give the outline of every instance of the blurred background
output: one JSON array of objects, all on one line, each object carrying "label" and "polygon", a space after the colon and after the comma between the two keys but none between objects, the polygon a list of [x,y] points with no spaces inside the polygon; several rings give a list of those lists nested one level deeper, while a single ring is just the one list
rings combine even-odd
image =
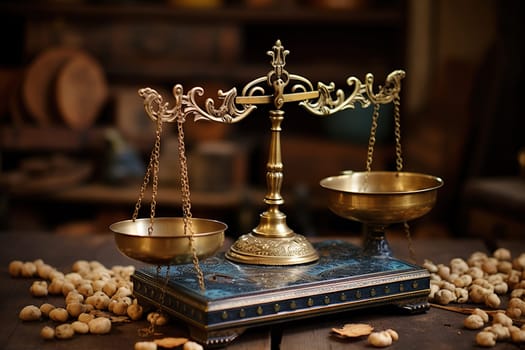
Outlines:
[{"label": "blurred background", "polygon": [[[187,90],[202,85],[206,96],[217,100],[217,91],[241,87],[271,70],[268,52],[278,38],[289,51],[286,68],[289,72],[346,89],[346,77],[354,76],[363,81],[366,73],[373,73],[378,86],[392,70],[405,69],[401,101],[404,170],[428,173],[443,178],[445,186],[439,190],[438,203],[431,213],[411,223],[413,235],[520,237],[525,231],[525,190],[523,169],[524,123],[518,86],[523,74],[523,24],[520,0],[158,0],[154,1],[124,0],[35,0],[0,2],[1,47],[0,67],[0,230],[32,230],[81,234],[107,232],[110,223],[131,218],[154,139],[154,123],[146,117],[138,88],[154,87],[171,103],[171,88],[178,82]],[[344,170],[364,170],[372,110],[358,107],[327,118],[314,117],[295,105],[287,106],[282,135],[285,211],[290,227],[304,235],[358,234],[361,226],[330,213],[318,181]],[[242,235],[256,226],[263,203],[270,126],[264,106],[235,125],[187,121],[185,127],[194,217],[207,217],[227,222],[230,236]],[[180,216],[179,171],[175,126],[164,125],[157,216]],[[392,106],[382,106],[372,170],[395,170]],[[149,216],[147,204],[141,216]]]}]

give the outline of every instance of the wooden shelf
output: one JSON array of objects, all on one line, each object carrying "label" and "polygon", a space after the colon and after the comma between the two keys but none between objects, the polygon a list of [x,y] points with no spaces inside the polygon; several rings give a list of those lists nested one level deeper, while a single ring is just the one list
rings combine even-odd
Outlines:
[{"label": "wooden shelf", "polygon": [[103,128],[90,129],[83,131],[75,131],[65,127],[59,126],[42,127],[36,126],[21,126],[23,127],[10,126],[0,127],[0,146],[5,151],[28,151],[37,150],[41,151],[56,150],[69,151],[82,150],[88,148],[93,148],[102,145],[103,141]]},{"label": "wooden shelf", "polygon": [[[177,82],[217,80],[238,83],[246,83],[257,77],[266,75],[271,67],[264,58],[265,52],[280,38],[293,55],[289,68],[291,72],[305,76],[315,82],[342,82],[349,75],[361,76],[369,72],[382,75],[388,71],[399,68],[404,59],[404,37],[406,14],[404,1],[394,1],[381,6],[365,6],[355,9],[328,9],[300,4],[277,5],[266,8],[252,8],[246,5],[228,6],[213,8],[181,8],[160,3],[106,4],[27,2],[14,2],[0,3],[0,13],[18,21],[25,34],[26,45],[19,56],[14,52],[8,53],[28,60],[42,49],[36,41],[31,41],[31,36],[46,40],[51,44],[58,45],[73,36],[101,61],[111,81],[173,84]],[[68,34],[64,36],[57,28]]]},{"label": "wooden shelf", "polygon": [[[140,185],[134,186],[115,186],[104,184],[90,183],[92,184],[85,184],[55,192],[49,195],[50,199],[59,200],[65,202],[75,202],[95,204],[101,204],[128,205],[131,207],[138,199]],[[227,208],[236,207],[241,203],[245,195],[245,191],[239,189],[236,190],[220,192],[198,192],[192,191],[191,196],[192,205],[196,207],[215,208]],[[180,189],[171,187],[163,187],[158,194],[157,200],[159,205],[176,206],[181,206]],[[151,201],[151,190],[147,190],[144,196],[143,203],[148,205]]]},{"label": "wooden shelf", "polygon": [[47,19],[57,17],[64,17],[82,20],[96,20],[107,19],[125,21],[148,21],[153,18],[157,21],[197,22],[238,24],[249,23],[297,23],[313,25],[323,23],[332,23],[356,24],[369,26],[376,25],[387,26],[391,25],[398,26],[403,20],[403,14],[398,9],[397,2],[393,2],[395,6],[381,7],[365,7],[357,9],[328,9],[302,5],[290,6],[276,6],[265,8],[260,8],[245,6],[231,6],[204,8],[187,8],[158,4],[137,3],[133,4],[71,4],[56,2],[26,2],[22,3],[14,1],[0,4],[1,13],[22,16],[29,19]]},{"label": "wooden shelf", "polygon": [[[47,151],[83,151],[91,149],[103,149],[105,140],[104,134],[106,129],[113,126],[98,126],[84,130],[73,130],[64,126],[45,126],[24,125],[22,126],[0,126],[0,148],[5,152],[32,151],[36,150],[40,152]],[[140,150],[146,150],[150,148],[152,143],[153,135],[146,135],[141,139],[134,139],[133,142],[135,147]]]}]

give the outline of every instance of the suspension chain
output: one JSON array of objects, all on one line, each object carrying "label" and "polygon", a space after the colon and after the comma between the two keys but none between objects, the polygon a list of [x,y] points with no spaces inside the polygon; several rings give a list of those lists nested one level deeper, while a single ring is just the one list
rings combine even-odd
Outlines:
[{"label": "suspension chain", "polygon": [[396,150],[396,168],[397,172],[401,172],[403,167],[402,149],[401,144],[401,134],[400,111],[400,97],[398,93],[394,98],[393,102],[394,106],[394,114],[395,130],[394,130]]},{"label": "suspension chain", "polygon": [[177,120],[178,142],[178,149],[180,166],[181,176],[181,197],[183,214],[184,230],[185,235],[189,238],[192,255],[192,261],[197,274],[200,290],[205,291],[204,275],[200,266],[194,242],[194,234],[192,226],[192,220],[190,194],[187,159],[185,151],[184,132],[183,128],[184,118],[180,117]]},{"label": "suspension chain", "polygon": [[[393,101],[394,107],[394,114],[395,130],[394,130],[396,150],[396,170],[398,173],[402,171],[403,167],[403,162],[401,140],[401,134],[400,111],[400,98],[399,94],[396,94]],[[416,263],[416,255],[413,246],[412,238],[409,224],[406,220],[403,224],[405,235],[407,240],[410,257],[413,263]]]},{"label": "suspension chain", "polygon": [[372,124],[369,139],[367,152],[366,169],[366,170],[368,174],[371,170],[372,163],[373,159],[373,155],[376,139],[376,133],[378,125],[379,109],[380,104],[374,104],[374,106],[372,118]]},{"label": "suspension chain", "polygon": [[143,182],[141,186],[138,199],[132,216],[133,222],[137,219],[147,185],[148,185],[152,174],[153,175],[152,186],[152,198],[150,208],[150,223],[148,229],[148,236],[153,234],[154,219],[156,211],[158,188],[158,176],[160,164],[159,160],[160,156],[161,139],[162,129],[162,117],[157,117],[156,122],[155,143],[150,155],[150,158]]}]

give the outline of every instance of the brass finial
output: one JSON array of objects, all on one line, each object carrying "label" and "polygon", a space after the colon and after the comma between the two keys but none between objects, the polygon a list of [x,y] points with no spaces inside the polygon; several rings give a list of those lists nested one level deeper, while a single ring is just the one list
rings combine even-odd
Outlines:
[{"label": "brass finial", "polygon": [[284,49],[284,46],[281,45],[281,41],[278,39],[273,47],[273,51],[267,51],[267,54],[273,58],[271,64],[274,69],[268,73],[267,78],[268,85],[273,86],[274,88],[274,104],[277,109],[279,109],[283,106],[284,102],[284,87],[288,84],[289,80],[289,76],[288,72],[284,68],[286,63],[285,58],[289,53],[289,51]]}]

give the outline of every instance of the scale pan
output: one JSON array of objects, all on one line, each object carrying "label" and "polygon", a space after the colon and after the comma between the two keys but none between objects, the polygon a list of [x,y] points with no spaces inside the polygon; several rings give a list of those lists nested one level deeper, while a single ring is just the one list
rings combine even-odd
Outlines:
[{"label": "scale pan", "polygon": [[443,185],[442,179],[430,175],[408,172],[371,171],[373,172],[348,172],[343,175],[328,177],[320,181],[320,186],[328,190],[328,200],[330,210],[342,217],[360,222],[374,224],[387,224],[398,223],[418,218],[430,211],[435,203],[437,195],[437,189]]},{"label": "scale pan", "polygon": [[[110,229],[115,233],[115,241],[120,251],[125,255],[136,260],[155,265],[169,265],[191,263],[193,256],[189,236],[184,235],[184,223],[182,217],[160,217],[154,219],[153,231],[152,235],[147,234],[150,223],[150,218],[122,221],[111,224]],[[196,218],[190,218],[194,236],[194,245],[199,259],[204,259],[213,255],[222,247],[224,240],[224,235],[227,225],[219,221]]]}]

